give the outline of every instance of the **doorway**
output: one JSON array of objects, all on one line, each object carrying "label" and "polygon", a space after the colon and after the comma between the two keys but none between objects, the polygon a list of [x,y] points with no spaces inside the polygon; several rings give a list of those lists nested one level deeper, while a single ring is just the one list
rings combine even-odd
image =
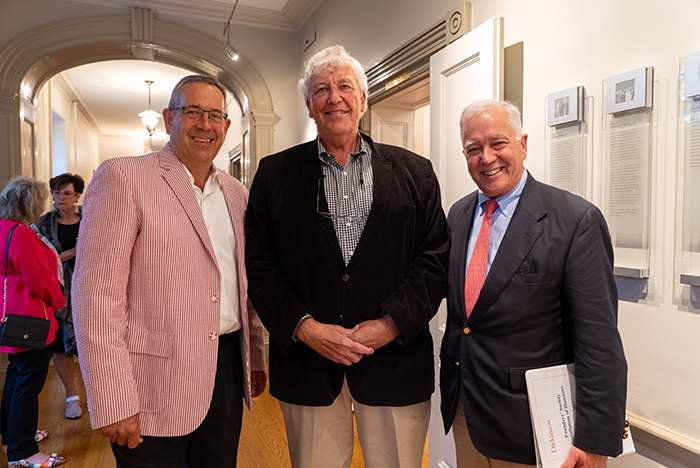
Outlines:
[{"label": "doorway", "polygon": [[425,76],[421,80],[402,88],[398,88],[394,93],[371,102],[369,111],[370,119],[371,137],[377,142],[394,145],[405,148],[429,159],[430,155],[430,86],[429,77]]}]

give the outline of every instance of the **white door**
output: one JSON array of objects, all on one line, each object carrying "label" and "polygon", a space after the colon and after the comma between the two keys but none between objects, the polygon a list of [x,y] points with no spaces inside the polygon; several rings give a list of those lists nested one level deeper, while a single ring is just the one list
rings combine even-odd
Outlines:
[{"label": "white door", "polygon": [[[459,129],[459,118],[463,109],[469,104],[480,99],[503,99],[503,18],[492,18],[431,57],[430,68],[430,105],[431,109],[430,156],[440,183],[443,205],[446,212],[453,203],[476,188],[468,173],[462,152]],[[440,410],[440,393],[438,388],[432,398],[431,416],[429,438],[429,467],[434,468],[456,468],[454,443],[451,433],[445,436]],[[435,344],[436,374],[439,377],[439,348],[444,334],[446,318],[446,306],[444,301],[430,325]]]},{"label": "white door", "polygon": [[370,105],[371,135],[374,141],[402,147],[428,158],[430,154],[429,139],[430,116],[429,107],[430,93],[429,77],[425,75],[425,79],[399,91],[378,103]]},{"label": "white door", "polygon": [[402,106],[376,105],[371,107],[371,132],[375,141],[400,147],[414,151],[414,130],[415,126],[414,109]]}]

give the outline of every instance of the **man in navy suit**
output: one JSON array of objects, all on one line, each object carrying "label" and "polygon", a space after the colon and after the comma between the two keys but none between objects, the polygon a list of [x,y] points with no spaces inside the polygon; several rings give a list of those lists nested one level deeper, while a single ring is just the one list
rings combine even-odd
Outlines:
[{"label": "man in navy suit", "polygon": [[[448,278],[448,318],[441,351],[441,407],[446,433],[452,427],[457,448],[457,467],[513,468],[534,465],[536,458],[525,383],[525,370],[574,362],[575,366],[577,408],[574,444],[562,468],[605,468],[608,456],[621,454],[624,429],[627,367],[617,325],[617,292],[613,272],[613,255],[610,237],[604,217],[596,207],[580,197],[538,182],[523,168],[527,152],[527,134],[523,134],[519,110],[510,103],[490,100],[473,103],[465,109],[460,120],[461,138],[469,172],[479,189],[453,204],[448,216],[452,239]],[[479,266],[470,264],[472,257],[486,260],[480,282],[472,279]],[[496,208],[485,215],[487,205]],[[476,242],[485,231],[485,241]]]}]

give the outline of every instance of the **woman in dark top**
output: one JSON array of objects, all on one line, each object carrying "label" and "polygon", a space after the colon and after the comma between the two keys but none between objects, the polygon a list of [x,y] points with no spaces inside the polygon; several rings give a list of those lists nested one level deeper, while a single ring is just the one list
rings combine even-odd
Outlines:
[{"label": "woman in dark top", "polygon": [[66,405],[65,416],[69,419],[79,419],[82,415],[78,392],[74,382],[75,372],[73,357],[77,352],[71,306],[71,279],[75,264],[76,245],[81,217],[81,208],[77,203],[84,189],[85,184],[83,178],[77,174],[65,173],[52,178],[49,183],[54,203],[54,209],[42,217],[38,224],[39,231],[54,247],[59,254],[63,268],[64,284],[63,291],[67,303],[66,307],[56,312],[59,328],[52,349],[55,368],[65,388],[66,396]]}]

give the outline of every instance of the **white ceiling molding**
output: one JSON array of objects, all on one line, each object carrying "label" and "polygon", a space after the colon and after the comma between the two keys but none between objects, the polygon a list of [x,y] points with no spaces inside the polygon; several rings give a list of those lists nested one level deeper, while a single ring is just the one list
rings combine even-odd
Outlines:
[{"label": "white ceiling molding", "polygon": [[[311,15],[324,0],[244,0],[239,2],[231,23],[255,27],[298,32]],[[230,0],[88,0],[72,0],[78,2],[103,5],[124,8],[136,7],[154,10],[160,13],[210,20],[219,21],[224,25],[230,14],[234,1]]]}]

